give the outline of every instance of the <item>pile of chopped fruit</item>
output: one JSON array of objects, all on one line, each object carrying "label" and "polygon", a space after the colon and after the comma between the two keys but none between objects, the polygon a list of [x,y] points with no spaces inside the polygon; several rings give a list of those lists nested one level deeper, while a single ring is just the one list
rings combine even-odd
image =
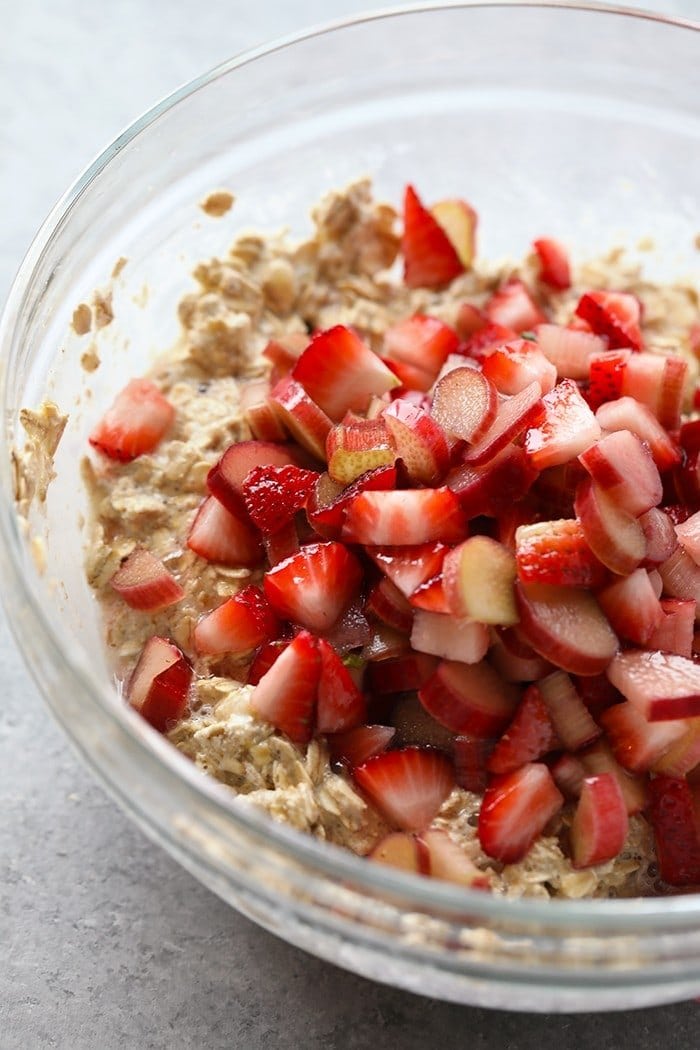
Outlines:
[{"label": "pile of chopped fruit", "polygon": [[[454,843],[430,824],[455,784],[482,795],[477,832],[483,852],[498,863],[518,862],[566,806],[574,815],[564,826],[562,846],[578,869],[610,861],[624,848],[630,815],[643,812],[653,828],[661,879],[673,886],[700,885],[700,637],[694,632],[700,599],[700,421],[683,416],[690,392],[686,357],[645,351],[640,301],[628,291],[584,291],[567,325],[552,324],[523,280],[512,277],[493,293],[483,310],[465,301],[454,328],[430,316],[414,315],[386,330],[381,357],[354,330],[336,325],[301,342],[269,343],[270,380],[252,384],[243,404],[252,439],[231,445],[214,465],[186,543],[207,562],[260,568],[259,585],[248,585],[196,623],[189,658],[169,639],[155,635],[147,643],[126,687],[130,703],[161,731],[186,713],[194,658],[231,654],[244,661],[255,713],[303,749],[314,735],[325,737],[332,759],[395,831],[374,848],[373,858],[408,870],[452,877],[467,865],[472,886],[485,884]],[[403,276],[408,287],[444,288],[471,262],[476,216],[465,202],[447,200],[429,211],[409,186],[404,201]],[[155,447],[170,427],[174,409],[153,382],[135,379],[122,392],[91,435],[91,443],[110,458],[127,461]],[[151,612],[182,600],[182,585],[145,547],[137,547],[117,571],[111,585],[131,608]],[[534,244],[542,281],[557,289],[570,288],[568,255],[557,242],[541,239]],[[412,745],[393,748],[401,709],[412,724]]]}]

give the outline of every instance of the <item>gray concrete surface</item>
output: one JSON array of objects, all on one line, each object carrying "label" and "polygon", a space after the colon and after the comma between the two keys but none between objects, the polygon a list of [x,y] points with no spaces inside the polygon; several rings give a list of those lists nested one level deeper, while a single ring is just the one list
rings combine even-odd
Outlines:
[{"label": "gray concrete surface", "polygon": [[[691,1003],[628,1014],[548,1017],[493,1013],[437,1003],[373,984],[330,967],[271,937],[221,903],[139,833],[92,782],[49,717],[16,652],[5,620],[0,619],[0,1050],[135,1050],[248,1048],[387,1048],[463,1047],[527,1050],[534,1048],[690,1048],[698,1045],[699,1007]],[[107,141],[151,102],[188,78],[245,47],[312,22],[381,6],[368,0],[263,0],[255,5],[237,0],[117,0],[109,5],[81,0],[0,0],[0,299],[39,221],[68,183]],[[699,0],[658,1],[656,9],[698,15]]]}]

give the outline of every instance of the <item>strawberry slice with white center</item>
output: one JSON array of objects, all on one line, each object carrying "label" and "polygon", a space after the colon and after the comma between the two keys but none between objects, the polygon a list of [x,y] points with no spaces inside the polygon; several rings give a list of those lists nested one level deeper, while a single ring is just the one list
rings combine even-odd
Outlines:
[{"label": "strawberry slice with white center", "polygon": [[547,321],[547,317],[536,303],[530,291],[520,278],[510,278],[491,296],[484,309],[486,316],[490,322],[511,328],[518,333],[533,329],[538,325]]},{"label": "strawberry slice with white center", "polygon": [[629,829],[629,820],[623,795],[616,779],[611,772],[583,779],[580,797],[571,826],[572,861],[575,868],[581,869],[613,860],[623,849]]},{"label": "strawberry slice with white center", "polygon": [[484,314],[485,324],[479,327],[473,334],[469,336],[464,344],[460,349],[463,354],[474,361],[481,362],[496,348],[518,338],[519,333],[512,328],[500,324],[490,323]]},{"label": "strawberry slice with white center", "polygon": [[601,731],[578,694],[569,675],[559,670],[551,673],[537,683],[540,694],[546,706],[556,734],[565,748],[570,751],[577,751],[593,742],[601,735]]},{"label": "strawberry slice with white center", "polygon": [[293,465],[278,466],[266,465],[254,467],[244,480],[242,491],[246,510],[253,523],[265,534],[270,535],[278,532],[292,521],[296,513],[305,507],[310,493],[319,475],[314,471],[306,470]]},{"label": "strawberry slice with white center", "polygon": [[526,691],[511,722],[496,745],[487,762],[487,769],[493,774],[504,774],[512,772],[526,764],[542,757],[560,745],[546,706],[537,687],[531,685]]},{"label": "strawberry slice with white center", "polygon": [[622,767],[634,773],[645,773],[686,734],[686,722],[682,720],[652,723],[648,722],[633,703],[626,701],[609,708],[600,714],[600,719],[615,757]]},{"label": "strawberry slice with white center", "polygon": [[158,558],[144,548],[135,548],[112,577],[110,581],[111,586],[130,607],[139,610],[153,612],[167,607],[178,602],[184,597],[185,593],[181,586]]},{"label": "strawberry slice with white center", "polygon": [[420,688],[434,672],[438,662],[436,658],[428,654],[410,651],[393,659],[380,660],[369,664],[367,668],[367,687],[371,693],[380,696],[416,690]]},{"label": "strawberry slice with white center", "polygon": [[[602,354],[606,349],[606,340],[591,333],[555,324],[541,324],[536,328],[537,344],[548,361],[555,366],[559,378],[569,378],[575,380],[585,380],[589,378],[589,359],[595,354]],[[620,396],[620,389],[616,396]]]},{"label": "strawberry slice with white center", "polygon": [[539,383],[534,382],[513,397],[505,397],[500,403],[494,420],[482,437],[464,454],[464,462],[476,466],[482,466],[490,461],[509,444],[517,439],[527,428],[538,424],[544,415],[544,410]]},{"label": "strawberry slice with white center", "polygon": [[340,535],[347,507],[354,497],[364,491],[386,491],[396,487],[397,477],[396,467],[393,465],[377,468],[362,475],[349,485],[345,487],[336,482],[326,473],[319,475],[307,502],[306,513],[310,524],[319,534],[336,540]]},{"label": "strawberry slice with white center", "polygon": [[[413,484],[434,485],[444,476],[450,464],[450,452],[445,435],[440,425],[423,410],[402,399],[397,399],[386,409],[381,417],[387,429],[396,452],[403,464],[409,479]],[[329,472],[333,474],[329,463]]]},{"label": "strawberry slice with white center", "polygon": [[456,498],[449,488],[442,487],[434,489],[415,489],[384,492],[364,492],[352,499],[348,506],[342,536],[346,542],[368,545],[416,545],[438,541],[446,543],[456,543],[465,536],[466,521]]},{"label": "strawberry slice with white center", "polygon": [[518,581],[515,588],[516,600],[520,617],[519,631],[531,647],[549,661],[562,669],[575,674],[594,675],[603,672],[618,648],[618,640],[593,595],[586,591],[575,588],[523,583]]},{"label": "strawberry slice with white center", "polygon": [[488,650],[490,638],[488,628],[484,624],[476,622],[467,617],[461,617],[431,612],[418,608],[415,612],[410,644],[417,651],[439,656],[446,659],[460,660],[466,664],[472,664],[481,660]]},{"label": "strawberry slice with white center", "polygon": [[649,452],[636,435],[628,430],[621,430],[606,435],[579,455],[579,460],[599,487],[608,493],[620,507],[634,517],[638,517],[657,505],[663,497],[663,488],[659,472]]},{"label": "strawberry slice with white center", "polygon": [[643,339],[640,328],[641,312],[639,300],[630,293],[607,291],[591,291],[582,296],[575,309],[575,314],[589,324],[594,333],[608,338],[610,349],[630,347],[639,352],[643,347]]},{"label": "strawberry slice with white center", "polygon": [[455,248],[446,232],[437,220],[423,205],[413,187],[409,185],[405,187],[403,210],[403,231],[401,246],[404,262],[404,283],[410,288],[441,288],[465,271],[464,267]]},{"label": "strawberry slice with white center", "polygon": [[457,367],[439,378],[436,384],[430,411],[433,418],[447,432],[455,437],[468,442],[477,442],[490,428],[496,417],[499,402],[496,388],[486,376],[470,367]]},{"label": "strawberry slice with white center", "polygon": [[486,790],[481,806],[478,823],[478,834],[481,847],[487,855],[506,864],[516,863],[524,858],[545,829],[550,820],[558,813],[564,803],[564,799],[557,787],[547,767],[540,763],[528,763],[512,773],[497,777]]},{"label": "strawberry slice with white center", "polygon": [[303,386],[310,398],[333,420],[340,421],[348,410],[359,412],[365,411],[373,395],[380,395],[399,385],[398,379],[373,351],[366,345],[354,331],[341,325],[316,333],[294,367],[292,377]]},{"label": "strawberry slice with white center", "polygon": [[261,679],[272,666],[277,659],[290,643],[289,640],[276,639],[277,640],[263,644],[256,654],[250,666],[247,676],[247,683],[251,685],[257,685]]},{"label": "strawberry slice with white center", "polygon": [[513,716],[518,700],[518,688],[512,684],[505,682],[486,661],[469,665],[458,661],[442,660],[432,675],[419,690],[419,699],[429,714],[441,724],[455,733],[484,738],[494,737],[500,734]]},{"label": "strawberry slice with white center", "polygon": [[398,589],[406,598],[410,598],[420,586],[438,575],[441,571],[448,548],[445,544],[438,542],[417,545],[399,546],[368,547],[365,552],[383,573]]},{"label": "strawberry slice with white center", "polygon": [[654,832],[657,856],[661,878],[671,886],[695,886],[700,884],[700,844],[697,828],[697,817],[691,788],[685,779],[661,775],[652,779],[649,786],[649,816]]},{"label": "strawberry slice with white center", "polygon": [[545,410],[545,417],[538,426],[529,430],[525,439],[525,448],[535,467],[540,470],[567,462],[584,451],[601,436],[600,425],[583,398],[576,384],[572,380],[564,379],[541,399]]},{"label": "strawberry slice with white center", "polygon": [[536,344],[529,340],[521,339],[507,344],[494,350],[482,363],[483,375],[490,379],[501,394],[512,395],[520,392],[533,382],[538,382],[542,393],[546,394],[553,389],[557,381],[557,369],[545,356]]},{"label": "strawberry slice with white center", "polygon": [[574,506],[588,544],[598,559],[613,572],[619,575],[629,574],[642,562],[646,554],[646,542],[643,528],[637,519],[626,511],[592,480],[587,480],[578,485]]},{"label": "strawberry slice with white center", "polygon": [[302,384],[289,375],[280,379],[271,391],[269,401],[278,419],[289,434],[308,452],[318,460],[324,461],[326,453],[326,441],[332,426],[332,421],[323,410],[309,395]]},{"label": "strawberry slice with white center", "polygon": [[280,623],[261,590],[255,586],[248,586],[200,619],[195,628],[193,638],[196,651],[203,655],[217,655],[225,653],[243,655],[270,641],[280,633]]},{"label": "strawberry slice with white center", "polygon": [[629,430],[648,446],[658,469],[662,472],[677,465],[681,459],[681,451],[647,407],[630,397],[620,397],[619,399],[602,404],[596,412],[596,417],[603,431],[612,431]]},{"label": "strawberry slice with white center", "polygon": [[387,750],[396,735],[396,730],[393,726],[375,725],[361,725],[356,728],[340,733],[328,735],[327,739],[331,760],[337,763],[341,762],[352,768],[361,765],[370,758]]},{"label": "strawberry slice with white center", "polygon": [[660,601],[663,615],[661,620],[647,641],[647,647],[652,650],[659,650],[690,658],[693,653],[693,642],[697,609],[696,600],[666,599]]},{"label": "strawberry slice with white center", "polygon": [[321,664],[320,656],[316,639],[306,631],[300,631],[284,650],[255,687],[250,703],[252,708],[260,718],[270,723],[296,743],[305,745],[310,739],[312,734]]},{"label": "strawberry slice with white center", "polygon": [[449,356],[457,351],[459,340],[455,331],[443,322],[433,317],[417,314],[390,327],[384,333],[384,345],[385,353],[388,357],[419,369],[434,378]]},{"label": "strawberry slice with white center", "polygon": [[182,718],[187,707],[189,690],[192,678],[192,668],[178,647],[166,639],[159,636],[153,636],[146,642],[126,687],[126,695],[132,707],[159,732],[163,732]]},{"label": "strawberry slice with white center", "polygon": [[464,463],[452,469],[444,481],[458,498],[461,507],[468,519],[481,515],[498,516],[527,494],[538,476],[538,471],[531,464],[523,449],[515,444],[506,447],[489,462],[480,468]]},{"label": "strawberry slice with white center", "polygon": [[366,714],[366,701],[335,649],[324,638],[317,641],[321,662],[316,719],[316,728],[319,733],[337,733],[354,728],[364,721]]},{"label": "strawberry slice with white center", "polygon": [[421,830],[430,824],[455,784],[453,767],[449,759],[439,751],[412,747],[385,752],[372,758],[353,770],[353,777],[360,788],[389,823],[404,830]]},{"label": "strawberry slice with white center", "polygon": [[612,627],[619,636],[642,646],[648,645],[653,634],[663,619],[663,609],[657,597],[648,573],[643,568],[639,568],[626,577],[617,580],[598,592],[597,598]]},{"label": "strawberry slice with white center", "polygon": [[696,717],[700,716],[700,665],[689,659],[670,653],[629,650],[617,654],[607,668],[607,673],[611,682],[625,697],[635,705],[643,716],[652,722]]},{"label": "strawberry slice with white center", "polygon": [[250,566],[258,564],[262,559],[262,548],[259,535],[247,522],[237,515],[230,512],[214,497],[210,495],[201,505],[191,527],[187,540],[187,546],[197,554],[208,561],[234,566]]},{"label": "strawberry slice with white center", "polygon": [[145,453],[153,451],[169,429],[175,417],[175,410],[153,382],[145,379],[134,379],[126,385],[89,436],[89,443],[110,458],[123,462],[128,462]]},{"label": "strawberry slice with white center", "polygon": [[518,619],[513,590],[517,569],[515,557],[505,546],[487,536],[473,536],[464,541],[447,554],[443,565],[444,591],[450,612],[457,617],[468,617],[480,623],[507,626],[517,623]]},{"label": "strawberry slice with white center", "polygon": [[451,882],[461,886],[473,889],[488,889],[490,885],[489,876],[475,865],[461,846],[451,838],[446,830],[431,828],[421,833],[418,840],[427,852],[428,858],[428,873],[431,877]]},{"label": "strawberry slice with white center", "polygon": [[470,269],[474,258],[476,247],[476,230],[478,219],[476,211],[465,201],[461,199],[447,199],[438,202],[430,208],[431,213],[446,233],[456,251],[463,266],[466,270]]},{"label": "strawberry slice with white center", "polygon": [[264,576],[264,588],[267,599],[280,617],[299,624],[313,631],[323,633],[332,627],[359,591],[363,576],[362,568],[356,557],[341,543],[330,542],[306,545],[296,554],[270,569]]},{"label": "strawberry slice with white center", "polygon": [[608,574],[606,569],[593,553],[584,535],[580,522],[572,519],[561,519],[517,526],[515,534],[515,554],[518,578],[524,582],[577,587],[597,588],[606,581]]},{"label": "strawberry slice with white center", "polygon": [[233,514],[243,518],[247,514],[244,497],[244,483],[252,470],[259,467],[283,467],[296,463],[292,446],[265,441],[252,440],[234,443],[226,450],[207,475],[207,487],[210,493]]},{"label": "strawberry slice with white center", "polygon": [[383,416],[376,419],[364,419],[348,413],[342,423],[332,428],[326,442],[326,457],[329,475],[333,481],[345,486],[352,483],[368,472],[384,466],[392,466],[397,455],[390,433]]},{"label": "strawberry slice with white center", "polygon": [[533,247],[537,255],[539,264],[539,280],[557,290],[567,290],[571,285],[571,278],[569,258],[566,250],[560,242],[550,238],[541,238],[533,241]]},{"label": "strawberry slice with white center", "polygon": [[439,574],[422,584],[414,591],[409,600],[411,606],[415,609],[421,609],[429,612],[445,614],[449,613],[450,609],[445,595],[443,575]]}]

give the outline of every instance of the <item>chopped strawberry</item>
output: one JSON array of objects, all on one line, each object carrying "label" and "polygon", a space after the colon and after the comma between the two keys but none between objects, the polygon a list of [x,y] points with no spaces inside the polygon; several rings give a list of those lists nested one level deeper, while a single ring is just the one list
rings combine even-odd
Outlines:
[{"label": "chopped strawberry", "polygon": [[421,287],[438,288],[448,284],[465,269],[454,246],[442,226],[423,205],[412,186],[408,185],[405,190],[403,216],[404,225],[401,246],[404,259],[404,283],[411,288]]},{"label": "chopped strawberry", "polygon": [[380,660],[369,664],[367,668],[367,687],[371,693],[381,696],[416,690],[420,688],[435,671],[438,661],[432,655],[411,651],[392,659]]},{"label": "chopped strawberry", "polygon": [[289,640],[279,639],[262,645],[256,654],[248,670],[247,681],[249,685],[257,685],[261,679],[273,665],[277,659],[290,643]]},{"label": "chopped strawberry", "polygon": [[493,739],[465,736],[458,736],[454,739],[453,752],[453,757],[455,768],[456,781],[459,786],[468,791],[482,795],[486,789],[488,781],[488,774],[487,763],[496,743]]},{"label": "chopped strawberry", "polygon": [[261,590],[255,586],[248,586],[200,619],[195,628],[193,637],[195,649],[199,654],[214,655],[229,653],[237,655],[245,654],[270,641],[280,633],[280,623]]},{"label": "chopped strawberry", "polygon": [[207,475],[207,487],[210,493],[233,514],[245,519],[247,513],[244,498],[244,483],[253,469],[260,467],[282,467],[295,464],[295,453],[290,445],[266,441],[253,440],[237,442],[229,446]]},{"label": "chopped strawberry", "polygon": [[128,462],[155,449],[173,422],[176,411],[153,382],[145,379],[136,379],[129,382],[117,396],[111,406],[90,434],[89,440],[92,445],[110,458],[123,462]]},{"label": "chopped strawberry", "polygon": [[456,733],[485,738],[498,736],[512,718],[518,701],[518,690],[513,684],[503,681],[497,672],[486,662],[467,664],[451,660],[443,660],[419,691],[419,697],[426,710],[442,725]]},{"label": "chopped strawberry", "polygon": [[203,501],[191,526],[187,540],[187,546],[197,554],[208,561],[235,566],[248,566],[258,564],[262,558],[262,549],[258,533],[243,519],[227,510],[218,500],[211,496]]},{"label": "chopped strawberry", "polygon": [[487,767],[490,772],[497,774],[505,774],[515,771],[527,763],[537,760],[559,746],[558,739],[550,718],[548,710],[537,687],[531,685],[526,691],[518,707],[512,720],[496,745],[488,760]]},{"label": "chopped strawberry", "polygon": [[492,295],[485,307],[485,314],[490,322],[514,329],[518,333],[535,328],[538,324],[547,322],[547,318],[534,300],[531,293],[523,281],[517,278],[510,278]]},{"label": "chopped strawberry", "polygon": [[619,349],[594,353],[589,357],[588,366],[589,386],[587,396],[588,402],[592,410],[596,411],[602,404],[619,399],[623,396],[623,383],[628,362],[631,356],[630,350]]},{"label": "chopped strawberry", "polygon": [[279,616],[317,632],[327,631],[334,625],[350,602],[359,591],[363,575],[360,564],[354,555],[340,542],[310,544],[291,557],[269,570],[264,576],[264,589],[268,600]]},{"label": "chopped strawberry", "polygon": [[566,250],[558,241],[548,238],[541,238],[533,241],[533,247],[538,257],[540,270],[538,279],[556,290],[567,290],[571,285],[570,265]]},{"label": "chopped strawberry", "polygon": [[345,487],[336,482],[327,474],[320,474],[309,496],[306,511],[311,526],[323,535],[333,539],[339,538],[347,507],[355,496],[365,491],[387,491],[396,487],[397,471],[393,464],[371,470],[357,478],[353,483]]},{"label": "chopped strawberry", "polygon": [[334,648],[325,639],[319,639],[317,643],[321,661],[316,720],[316,728],[319,733],[338,733],[354,728],[362,723],[366,715],[366,702],[364,697]]},{"label": "chopped strawberry", "polygon": [[312,734],[321,664],[320,656],[316,639],[306,631],[300,631],[258,682],[251,697],[251,706],[261,718],[269,722],[296,743],[303,744],[308,742]]},{"label": "chopped strawberry", "polygon": [[625,801],[617,779],[612,773],[603,773],[597,776],[587,777],[583,780],[579,802],[571,825],[572,860],[575,868],[584,868],[613,860],[623,849],[629,829],[629,821]]},{"label": "chopped strawberry", "polygon": [[144,548],[136,547],[109,581],[110,585],[131,608],[151,612],[162,609],[178,602],[184,597],[185,593],[180,585],[159,559]]},{"label": "chopped strawberry", "polygon": [[443,575],[440,573],[417,587],[410,597],[410,605],[415,609],[421,609],[429,612],[446,614],[450,612],[445,592]]},{"label": "chopped strawberry", "polygon": [[608,337],[610,349],[630,347],[639,352],[643,347],[643,339],[640,328],[641,312],[639,300],[633,295],[628,293],[605,291],[592,291],[583,295],[576,306],[575,313],[588,322],[594,333]]},{"label": "chopped strawberry", "polygon": [[485,318],[486,323],[469,336],[460,351],[468,358],[478,361],[483,361],[492,350],[518,338],[519,333],[511,327],[502,324],[492,323]]},{"label": "chopped strawberry", "polygon": [[607,580],[607,571],[592,551],[586,540],[580,523],[576,520],[561,519],[518,526],[515,535],[515,553],[519,578],[525,582],[565,586],[597,588]]},{"label": "chopped strawberry", "polygon": [[126,694],[131,706],[159,732],[165,732],[168,727],[182,718],[187,707],[189,689],[192,678],[192,668],[178,647],[171,642],[159,636],[153,636],[146,643],[126,686]]},{"label": "chopped strawberry", "polygon": [[331,428],[332,422],[323,410],[309,395],[301,382],[290,375],[281,378],[271,391],[269,400],[277,417],[288,432],[305,450],[318,460],[324,461],[326,441]]},{"label": "chopped strawberry", "polygon": [[454,786],[454,770],[448,758],[438,751],[411,747],[385,752],[372,758],[353,770],[353,776],[359,786],[389,823],[406,830],[421,830],[429,825]]},{"label": "chopped strawberry", "polygon": [[349,412],[340,424],[334,426],[329,433],[326,442],[326,458],[328,465],[328,472],[332,480],[343,485],[351,484],[364,474],[381,467],[391,466],[395,462],[397,453],[383,415],[371,420],[353,416]]},{"label": "chopped strawberry", "polygon": [[515,863],[523,859],[549,822],[560,810],[564,801],[546,765],[538,763],[528,763],[512,773],[497,777],[486,790],[479,813],[478,830],[480,844],[487,855],[506,864]]},{"label": "chopped strawberry", "polygon": [[282,466],[264,465],[253,468],[243,482],[242,493],[247,512],[254,524],[265,534],[276,533],[293,519],[295,513],[304,508],[310,492],[318,477],[318,473],[291,465]]},{"label": "chopped strawberry", "polygon": [[415,367],[435,378],[448,356],[457,351],[459,340],[455,331],[446,324],[436,318],[417,314],[388,328],[384,335],[384,344],[385,352],[388,357]]},{"label": "chopped strawberry", "polygon": [[544,395],[553,389],[557,381],[557,370],[545,356],[536,344],[529,340],[519,339],[508,343],[494,350],[483,362],[482,367],[483,375],[490,379],[501,394],[512,395],[518,393],[534,381],[539,383],[541,391]]},{"label": "chopped strawberry", "polygon": [[564,379],[542,398],[542,403],[545,409],[545,416],[540,424],[526,433],[525,448],[535,467],[540,470],[565,463],[585,450],[600,437],[600,425],[581,395],[577,386],[572,380]]},{"label": "chopped strawberry", "polygon": [[503,398],[498,407],[494,420],[482,436],[464,455],[464,462],[478,467],[488,463],[509,444],[513,442],[529,427],[538,425],[544,415],[544,410],[539,383],[534,382],[514,396]]},{"label": "chopped strawberry", "polygon": [[401,460],[409,479],[413,484],[434,485],[441,480],[449,467],[450,453],[445,435],[440,425],[423,410],[403,400],[399,399],[394,401],[384,412],[381,418],[386,426],[397,455]]},{"label": "chopped strawberry", "polygon": [[442,543],[435,542],[418,545],[400,546],[368,547],[366,552],[379,568],[397,587],[405,597],[410,598],[422,584],[438,575],[441,571],[445,556],[448,548]]},{"label": "chopped strawberry", "polygon": [[[576,380],[587,380],[589,376],[589,360],[594,355],[604,352],[607,344],[605,340],[588,332],[576,330],[572,328],[554,324],[541,324],[536,328],[537,344],[544,355],[556,368],[559,378],[570,378]],[[587,401],[591,404],[590,395]]]},{"label": "chopped strawberry", "polygon": [[615,757],[622,767],[632,772],[646,772],[686,733],[686,723],[682,720],[650,723],[630,701],[614,705],[601,713],[600,719]]},{"label": "chopped strawberry", "polygon": [[348,507],[342,534],[345,542],[384,545],[415,545],[439,541],[447,543],[457,542],[465,535],[466,523],[456,498],[449,488],[442,487],[434,489],[415,489],[385,492],[364,492],[353,498]]},{"label": "chopped strawberry", "polygon": [[538,471],[530,462],[523,449],[516,445],[508,445],[487,463],[480,467],[464,464],[454,467],[447,475],[445,483],[454,492],[467,519],[482,515],[497,516],[505,512],[526,495],[538,477]]},{"label": "chopped strawberry", "polygon": [[483,312],[471,303],[465,302],[460,305],[455,323],[455,330],[459,339],[463,341],[466,341],[489,324]]},{"label": "chopped strawberry", "polygon": [[651,780],[649,787],[649,816],[653,828],[661,878],[671,886],[694,886],[700,883],[700,843],[697,830],[695,809],[691,789],[686,780],[661,775]]},{"label": "chopped strawberry", "polygon": [[396,731],[394,727],[379,725],[362,725],[338,734],[329,734],[327,741],[332,762],[343,762],[351,768],[362,765],[369,759],[385,751],[390,745],[395,737]]}]

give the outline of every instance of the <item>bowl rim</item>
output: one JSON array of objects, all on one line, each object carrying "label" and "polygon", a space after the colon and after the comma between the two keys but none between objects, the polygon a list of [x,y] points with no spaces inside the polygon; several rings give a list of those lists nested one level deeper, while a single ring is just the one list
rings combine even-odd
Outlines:
[{"label": "bowl rim", "polygon": [[[566,899],[508,898],[438,882],[378,865],[371,865],[354,853],[272,820],[265,812],[238,805],[234,793],[204,773],[125,705],[114,704],[110,689],[93,674],[91,667],[65,651],[51,621],[30,589],[19,564],[24,543],[14,505],[8,454],[2,461],[3,490],[0,494],[0,532],[5,573],[11,576],[12,587],[1,589],[8,623],[26,666],[22,631],[10,614],[7,592],[19,593],[28,615],[22,630],[38,631],[56,661],[70,673],[84,700],[98,706],[136,748],[145,765],[155,757],[162,772],[187,787],[197,801],[211,808],[212,813],[241,827],[270,846],[278,846],[292,862],[311,864],[323,876],[350,881],[354,888],[376,894],[398,896],[414,910],[440,911],[470,916],[470,923],[493,920],[561,928],[576,922],[598,930],[633,931],[679,928],[700,917],[700,893],[657,898],[597,899]],[[6,396],[6,361],[19,308],[41,257],[84,193],[116,155],[171,109],[210,83],[258,59],[316,37],[336,33],[376,21],[451,10],[512,8],[584,12],[593,15],[613,15],[656,22],[682,30],[700,32],[700,21],[611,4],[565,0],[438,0],[411,4],[340,18],[286,35],[236,55],[173,90],[131,123],[88,165],[50,211],[30,245],[12,282],[0,321],[0,395]],[[82,756],[99,774],[99,763],[78,744]],[[33,667],[28,669],[43,694],[43,683]],[[147,825],[153,819],[146,810],[141,814]],[[72,743],[76,743],[68,727],[64,726]]]}]

